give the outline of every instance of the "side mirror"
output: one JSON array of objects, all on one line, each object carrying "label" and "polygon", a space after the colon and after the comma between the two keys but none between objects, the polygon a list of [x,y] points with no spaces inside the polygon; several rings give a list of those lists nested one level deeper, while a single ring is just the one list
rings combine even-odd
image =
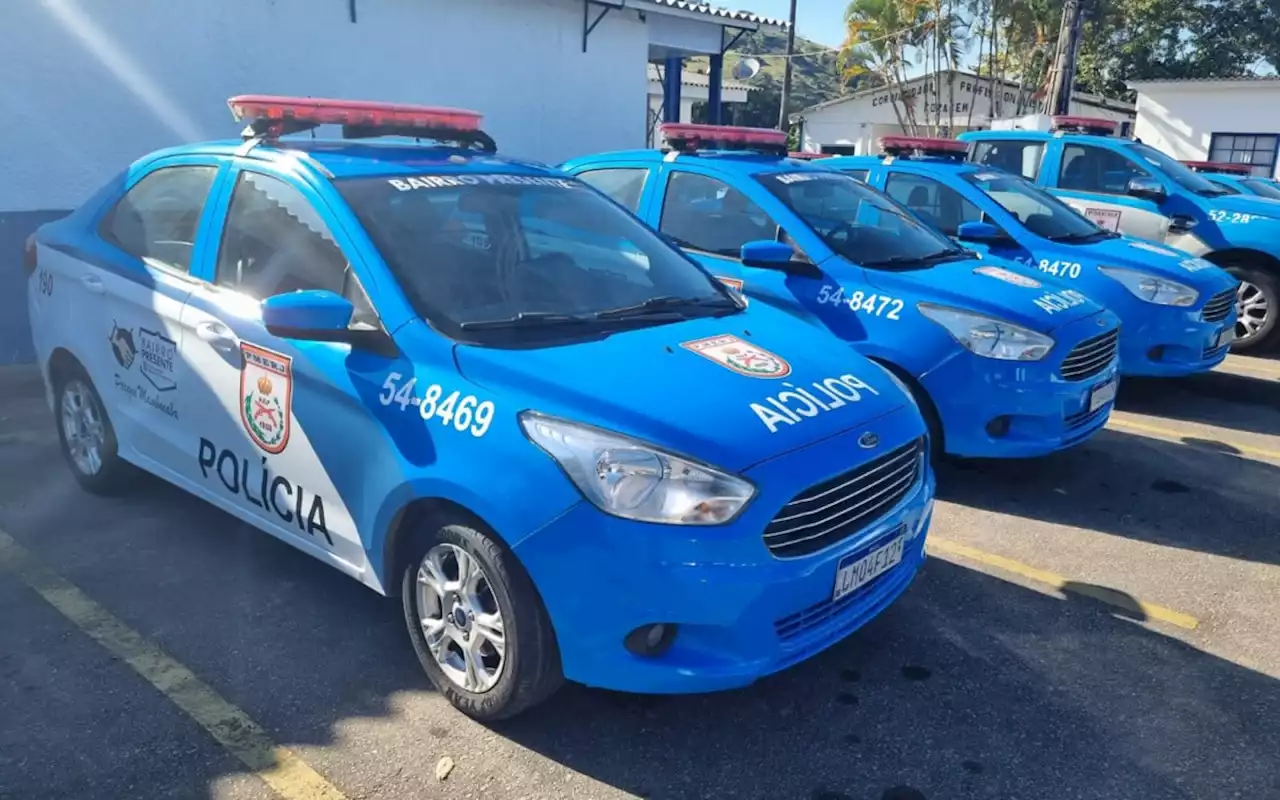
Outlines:
[{"label": "side mirror", "polygon": [[273,296],[263,301],[262,308],[263,323],[270,334],[284,338],[321,341],[350,341],[352,331],[350,327],[354,308],[350,301],[328,290],[307,290]]},{"label": "side mirror", "polygon": [[994,243],[1008,238],[994,225],[983,222],[964,222],[959,225],[955,238],[960,241],[979,243]]},{"label": "side mirror", "polygon": [[1137,177],[1129,180],[1126,190],[1127,194],[1131,196],[1159,203],[1167,198],[1167,193],[1163,185],[1158,181],[1152,178]]},{"label": "side mirror", "polygon": [[791,246],[774,240],[757,240],[743,244],[740,251],[740,257],[744,265],[754,267],[785,270],[790,264],[794,256],[794,252]]}]

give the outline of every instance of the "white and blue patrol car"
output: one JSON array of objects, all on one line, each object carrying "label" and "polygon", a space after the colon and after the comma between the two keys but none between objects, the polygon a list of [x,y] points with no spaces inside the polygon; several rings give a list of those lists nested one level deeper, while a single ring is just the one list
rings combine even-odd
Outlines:
[{"label": "white and blue patrol car", "polygon": [[[69,217],[42,227],[28,243],[29,303],[33,337],[67,462],[81,485],[96,492],[129,487],[132,468],[145,469],[403,603],[406,626],[424,670],[446,698],[477,719],[508,717],[548,697],[564,678],[623,691],[683,693],[739,687],[809,657],[845,637],[897,599],[922,564],[934,490],[925,422],[904,386],[883,369],[782,310],[751,304],[592,187],[550,168],[501,158],[473,112],[375,103],[245,96],[230,101],[235,117],[249,122],[243,141],[197,144],[153,153],[133,164]],[[342,125],[340,140],[292,136],[326,124]]]}]

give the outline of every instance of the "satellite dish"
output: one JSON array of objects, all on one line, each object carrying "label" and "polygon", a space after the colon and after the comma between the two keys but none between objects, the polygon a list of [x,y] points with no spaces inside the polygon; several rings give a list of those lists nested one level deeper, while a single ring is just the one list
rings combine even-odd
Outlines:
[{"label": "satellite dish", "polygon": [[759,59],[752,57],[749,57],[738,60],[731,69],[731,78],[742,81],[752,78],[760,72],[762,65]]}]

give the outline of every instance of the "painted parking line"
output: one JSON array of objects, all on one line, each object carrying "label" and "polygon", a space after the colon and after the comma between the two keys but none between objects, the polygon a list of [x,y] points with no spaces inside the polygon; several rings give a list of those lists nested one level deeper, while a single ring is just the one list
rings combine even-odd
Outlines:
[{"label": "painted parking line", "polygon": [[944,554],[993,567],[1051,587],[1061,592],[1069,592],[1091,598],[1149,620],[1156,620],[1188,630],[1193,630],[1200,624],[1195,617],[1154,604],[1144,602],[1122,592],[1104,587],[1071,581],[1055,573],[1024,564],[1005,557],[989,553],[940,537],[929,535],[927,545],[930,555]]},{"label": "painted parking line", "polygon": [[291,751],[274,743],[265,731],[243,711],[227,701],[185,667],[108,612],[66,579],[39,564],[30,553],[0,529],[0,570],[11,572],[81,630],[128,665],[197,723],[228,751],[247,766],[284,800],[346,800],[341,792]]},{"label": "painted parking line", "polygon": [[1280,462],[1280,450],[1261,448],[1226,439],[1216,439],[1229,449],[1216,448],[1207,443],[1198,442],[1194,431],[1180,431],[1155,425],[1117,418],[1113,415],[1109,420],[1106,427],[1119,431],[1135,433],[1188,446],[1195,449],[1218,454],[1239,457],[1250,457],[1272,461]]}]

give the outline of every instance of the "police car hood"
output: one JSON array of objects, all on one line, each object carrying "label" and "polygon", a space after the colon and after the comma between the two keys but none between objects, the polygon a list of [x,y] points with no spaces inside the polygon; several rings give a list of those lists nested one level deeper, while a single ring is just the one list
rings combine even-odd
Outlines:
[{"label": "police car hood", "polygon": [[1111,266],[1141,271],[1179,282],[1198,291],[1203,298],[1231,289],[1239,283],[1230,274],[1206,260],[1169,247],[1128,237],[1119,237],[1080,247],[1064,247],[1054,257],[1076,261],[1092,261],[1102,266]]},{"label": "police car hood", "polygon": [[978,259],[963,259],[936,264],[927,268],[892,271],[867,269],[868,280],[884,293],[893,296],[904,295],[903,299],[911,303],[923,301],[970,311],[1009,321],[1036,331],[1046,332],[1071,322],[1098,314],[1103,307],[1065,285],[1044,277],[1038,270],[1032,270],[1015,262],[984,255]]},{"label": "police car hood", "polygon": [[702,318],[636,329],[626,329],[595,340],[548,347],[513,350],[457,345],[455,353],[460,372],[469,380],[510,397],[514,405],[622,433],[730,470],[739,470],[866,423],[911,403],[885,371],[831,336],[777,311],[753,306],[749,312],[721,318]]}]

